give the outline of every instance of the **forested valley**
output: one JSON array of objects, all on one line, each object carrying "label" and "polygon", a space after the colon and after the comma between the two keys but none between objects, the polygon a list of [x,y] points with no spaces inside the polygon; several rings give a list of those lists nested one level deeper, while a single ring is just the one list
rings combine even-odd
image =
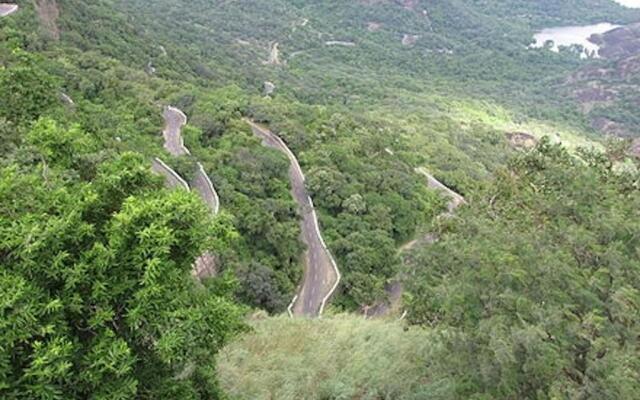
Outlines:
[{"label": "forested valley", "polygon": [[[0,399],[637,399],[640,392],[640,88],[640,11],[609,0],[360,0],[340,3],[297,0],[20,0],[0,6]],[[581,45],[533,48],[535,32],[550,28],[603,23],[613,23],[617,29],[588,39],[600,45],[602,57],[581,57]],[[220,211],[211,212],[194,182],[202,172],[219,198]],[[175,186],[154,168],[160,161],[187,190]],[[172,134],[168,106],[186,118]],[[168,141],[177,139],[185,154],[173,156]],[[205,274],[197,268],[204,258],[209,264]]]}]

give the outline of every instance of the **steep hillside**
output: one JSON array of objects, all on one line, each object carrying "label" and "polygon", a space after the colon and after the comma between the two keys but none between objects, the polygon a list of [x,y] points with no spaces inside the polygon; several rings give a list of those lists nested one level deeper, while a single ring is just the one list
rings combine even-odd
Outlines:
[{"label": "steep hillside", "polygon": [[[512,150],[507,137],[521,131],[539,138],[547,134],[573,148],[597,139],[590,120],[582,115],[578,101],[566,96],[563,81],[574,71],[590,64],[572,55],[526,49],[535,27],[596,21],[606,15],[611,22],[625,23],[638,15],[611,2],[583,0],[551,10],[541,2],[514,2],[508,9],[499,2],[352,2],[337,5],[301,1],[185,2],[155,1],[150,8],[147,2],[104,0],[90,4],[74,0],[25,4],[21,13],[6,23],[47,28],[24,36],[24,46],[41,52],[54,61],[49,69],[58,76],[62,92],[77,100],[76,113],[82,113],[83,124],[111,140],[114,147],[139,150],[152,157],[162,153],[159,147],[160,108],[171,102],[190,116],[185,138],[213,180],[245,240],[242,260],[228,259],[224,264],[242,274],[246,294],[261,286],[263,295],[245,299],[274,311],[283,310],[299,282],[300,254],[292,203],[286,192],[285,164],[278,155],[261,151],[238,119],[244,115],[267,124],[285,140],[307,172],[309,191],[318,209],[329,245],[347,274],[340,291],[342,304],[350,308],[370,303],[380,296],[387,280],[396,274],[399,260],[392,256],[395,248],[410,240],[440,209],[434,195],[428,192],[413,168],[425,167],[460,193],[472,193],[501,165]],[[277,180],[279,189],[251,188],[239,173],[230,153],[278,159],[280,170],[256,166],[256,160],[243,164],[259,174],[259,181]],[[55,4],[57,12],[55,40],[40,15]],[[271,96],[263,97],[265,82],[273,85]],[[257,197],[267,202],[263,206],[247,207]],[[263,238],[273,238],[273,226],[281,239],[268,243]],[[268,62],[277,47],[279,64]],[[274,210],[273,196],[281,200]],[[247,150],[247,139],[255,151]]]},{"label": "steep hillside", "polygon": [[[638,282],[638,163],[628,158],[628,143],[614,137],[638,138],[638,11],[605,0],[364,0],[333,2],[302,0],[24,0],[0,7],[0,350],[0,398],[225,398],[220,386],[239,398],[357,398],[524,399],[579,398],[632,399],[637,392]],[[535,31],[545,28],[605,22],[623,26],[589,40],[602,48],[601,58],[581,58],[579,46],[531,48]],[[337,313],[358,313],[384,301],[391,287],[402,321],[373,321]],[[160,158],[175,173],[173,186],[209,189],[208,207],[196,193],[167,188],[156,174]],[[453,213],[447,213],[448,199],[431,187],[435,181],[467,200]],[[170,128],[173,146],[163,143],[164,110],[180,116]],[[214,265],[202,280],[193,267],[204,253]],[[316,316],[326,309],[324,319],[285,319],[284,312]],[[263,310],[262,319],[246,321],[250,311]],[[225,356],[216,373],[217,353],[223,348]]]}]

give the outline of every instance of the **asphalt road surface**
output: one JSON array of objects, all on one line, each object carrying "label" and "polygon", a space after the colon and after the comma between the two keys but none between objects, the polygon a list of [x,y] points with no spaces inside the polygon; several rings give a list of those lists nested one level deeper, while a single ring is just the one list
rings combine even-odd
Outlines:
[{"label": "asphalt road surface", "polygon": [[211,211],[215,216],[219,211],[219,204],[220,204],[218,195],[210,179],[206,173],[201,163],[198,163],[196,173],[191,183],[191,187],[195,189],[200,195]]},{"label": "asphalt road surface", "polygon": [[[189,150],[184,146],[184,141],[181,132],[182,127],[187,123],[187,117],[182,111],[174,107],[166,107],[163,114],[165,121],[165,127],[163,132],[163,136],[165,141],[164,146],[167,151],[174,156],[186,155],[190,154]],[[219,197],[210,179],[206,173],[201,163],[198,163],[196,172],[189,185],[198,192],[213,214],[219,213]],[[171,181],[176,179],[170,175],[167,182],[171,186],[176,184]],[[167,176],[165,167],[160,172]],[[172,175],[177,175],[174,171]]]},{"label": "asphalt road surface", "polygon": [[[387,295],[387,299],[368,307],[364,307],[364,313],[365,317],[370,318],[382,317],[398,307],[403,291],[403,286],[400,281],[396,280],[387,285],[385,289]],[[415,172],[425,176],[427,185],[430,188],[440,192],[450,200],[447,203],[447,211],[439,216],[446,218],[453,216],[454,211],[461,205],[466,203],[465,199],[459,194],[455,192],[439,181],[433,176],[423,167],[415,168]],[[432,244],[438,240],[436,235],[431,233],[412,241],[399,248],[399,254],[408,251],[418,246]]]},{"label": "asphalt road surface", "polygon": [[[164,111],[163,116],[165,120],[165,127],[163,133],[164,141],[165,139],[164,147],[168,152],[174,156],[180,156],[190,154],[189,150],[185,147],[181,132],[182,127],[187,123],[187,116],[180,110],[173,107],[167,107]],[[199,194],[214,215],[219,212],[219,198],[211,181],[207,175],[201,163],[197,162],[197,170],[193,179],[190,184]],[[202,279],[217,275],[218,259],[213,253],[207,251],[202,255],[196,259],[192,273],[195,278]],[[155,159],[153,163],[152,169],[157,172],[165,176],[166,184],[170,187],[182,187],[189,191],[189,185],[174,171],[159,159]]]},{"label": "asphalt road surface", "polygon": [[449,202],[447,203],[448,213],[452,214],[455,209],[461,205],[466,203],[463,197],[449,188],[443,184],[430,174],[428,172],[425,168],[421,167],[415,169],[416,172],[423,175],[427,178],[427,185],[431,188],[441,192],[447,197],[449,197]]},{"label": "asphalt road surface", "polygon": [[163,135],[165,142],[164,146],[167,151],[174,156],[190,154],[189,150],[184,146],[184,142],[181,133],[182,126],[184,126],[187,122],[186,115],[178,109],[173,107],[166,107],[163,114],[165,121],[165,127],[163,133]]},{"label": "asphalt road surface", "polygon": [[185,180],[182,178],[171,168],[161,160],[157,158],[152,161],[152,170],[157,173],[164,176],[166,185],[170,188],[182,188],[189,191],[189,187]]},{"label": "asphalt road surface", "polygon": [[289,174],[292,187],[292,195],[297,203],[302,216],[301,225],[301,238],[307,247],[304,256],[304,262],[305,270],[304,277],[291,311],[294,315],[315,317],[320,315],[327,300],[335,290],[340,278],[339,272],[336,265],[321,236],[317,218],[312,201],[305,187],[305,177],[295,156],[281,139],[269,130],[252,122],[247,120],[254,134],[262,139],[264,145],[278,150],[286,154],[290,161],[290,169]]}]

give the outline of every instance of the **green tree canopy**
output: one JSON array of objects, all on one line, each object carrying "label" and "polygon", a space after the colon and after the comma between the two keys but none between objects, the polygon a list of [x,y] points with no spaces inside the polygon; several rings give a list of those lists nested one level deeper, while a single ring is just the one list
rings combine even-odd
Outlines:
[{"label": "green tree canopy", "polygon": [[618,173],[605,156],[588,154],[581,159],[574,158],[561,148],[545,141],[534,151],[515,160],[492,184],[452,221],[441,226],[439,242],[424,249],[417,259],[418,277],[411,280],[410,317],[413,322],[435,327],[442,331],[447,357],[443,357],[443,369],[454,381],[459,398],[532,399],[573,398],[634,399],[640,391],[640,363],[638,359],[638,338],[640,334],[640,233],[638,174]]},{"label": "green tree canopy", "polygon": [[191,275],[194,259],[205,250],[221,250],[229,246],[236,235],[228,218],[211,216],[198,197],[188,192],[163,190],[161,179],[151,174],[148,161],[135,153],[123,153],[98,164],[91,181],[67,169],[75,165],[68,161],[92,146],[75,146],[88,137],[76,128],[62,131],[61,142],[52,140],[50,133],[59,130],[53,122],[45,121],[36,125],[28,136],[42,156],[42,161],[33,166],[9,165],[0,172],[0,398],[44,399],[213,398],[216,394],[214,354],[243,326],[241,320],[243,309],[233,303],[225,284],[199,284]]}]

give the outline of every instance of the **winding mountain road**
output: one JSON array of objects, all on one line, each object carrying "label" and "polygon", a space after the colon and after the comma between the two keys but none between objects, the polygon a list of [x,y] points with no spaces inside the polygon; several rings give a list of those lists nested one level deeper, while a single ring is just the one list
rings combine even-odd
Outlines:
[{"label": "winding mountain road", "polygon": [[159,158],[155,158],[152,163],[152,170],[158,174],[163,175],[165,179],[166,186],[170,188],[180,188],[184,189],[188,191],[190,190],[189,186],[185,180],[170,167]]},{"label": "winding mountain road", "polygon": [[261,139],[264,145],[278,150],[284,153],[290,160],[289,176],[292,187],[292,195],[297,203],[302,217],[301,224],[301,238],[307,247],[304,256],[304,264],[305,268],[303,281],[288,311],[293,315],[314,317],[321,316],[327,302],[337,287],[341,278],[338,268],[321,235],[317,217],[313,203],[305,187],[305,177],[295,156],[287,146],[282,139],[269,130],[249,120],[246,120],[255,135]]},{"label": "winding mountain road", "polygon": [[[363,308],[365,317],[370,318],[382,317],[389,314],[389,312],[395,308],[401,299],[403,291],[403,285],[400,280],[395,280],[387,285],[386,289],[387,297],[387,301],[381,301],[371,306]],[[428,187],[440,192],[450,200],[447,203],[447,211],[439,216],[446,218],[452,217],[455,210],[460,206],[466,203],[464,197],[449,188],[438,180],[423,167],[414,168],[415,172],[422,175],[426,178]],[[438,239],[435,234],[430,233],[422,237],[413,240],[400,247],[397,253],[401,254],[414,248],[419,245],[425,245],[435,243]]]},{"label": "winding mountain road", "polygon": [[[174,156],[191,155],[190,151],[184,145],[184,140],[181,133],[182,128],[187,122],[187,117],[182,111],[174,107],[169,106],[165,108],[163,115],[165,122],[165,127],[163,131],[163,136],[165,141],[164,147],[168,152]],[[189,185],[196,190],[210,209],[214,215],[218,213],[220,205],[219,197],[209,177],[206,173],[202,164],[198,162],[196,171],[194,176]],[[170,180],[167,184],[172,184]]]},{"label": "winding mountain road", "polygon": [[188,149],[184,146],[184,141],[181,132],[182,127],[187,124],[187,117],[182,111],[174,107],[169,106],[165,108],[163,115],[165,122],[165,127],[163,131],[163,135],[165,142],[164,147],[170,154],[174,156],[189,155],[190,153]]},{"label": "winding mountain road", "polygon": [[[206,173],[203,166],[199,161],[197,164],[197,169],[190,185],[173,170],[157,157],[153,162],[152,169],[155,172],[165,176],[166,185],[173,188],[179,187],[189,191],[191,186],[195,189],[214,215],[218,214],[220,206],[219,197],[210,179]],[[174,107],[166,107],[163,113],[165,124],[163,135],[165,141],[164,147],[171,155],[176,156],[190,155],[190,151],[184,146],[184,141],[181,132],[182,128],[187,122],[187,117],[182,111]],[[194,267],[191,274],[198,279],[202,279],[217,275],[218,258],[208,250],[195,260]]]},{"label": "winding mountain road", "polygon": [[198,168],[194,177],[191,182],[191,186],[197,191],[215,216],[219,211],[220,203],[218,195],[209,177],[206,173],[202,164],[198,161],[197,166]]},{"label": "winding mountain road", "polygon": [[433,189],[439,191],[449,198],[449,202],[447,203],[448,213],[452,214],[455,209],[461,205],[466,203],[465,199],[459,194],[455,192],[443,184],[434,177],[423,167],[415,168],[415,172],[419,173],[427,178],[427,183],[428,187]]},{"label": "winding mountain road", "polygon": [[4,3],[0,3],[0,17],[4,17],[12,14],[19,10],[19,6],[16,4]]}]

